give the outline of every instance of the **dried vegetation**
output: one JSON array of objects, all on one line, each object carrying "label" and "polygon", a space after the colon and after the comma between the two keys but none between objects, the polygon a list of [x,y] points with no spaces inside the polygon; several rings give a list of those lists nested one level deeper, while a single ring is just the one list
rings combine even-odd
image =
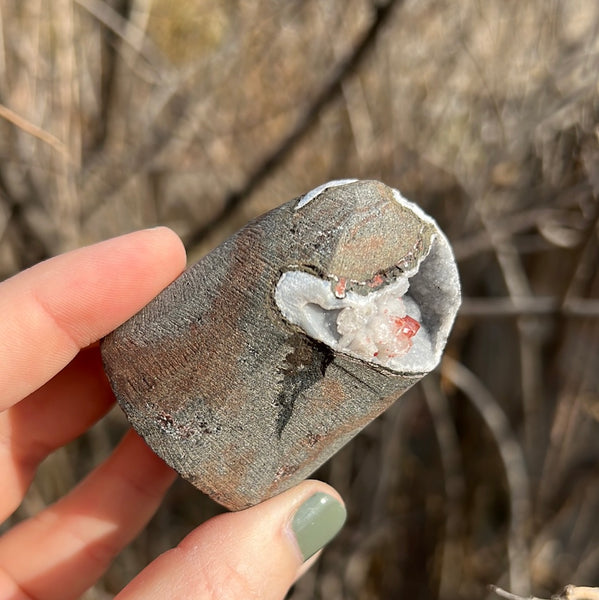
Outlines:
[{"label": "dried vegetation", "polygon": [[[0,279],[46,257],[129,230],[163,222],[182,234],[195,260],[252,217],[327,180],[340,177],[378,178],[397,188],[436,217],[454,244],[466,297],[442,367],[360,435],[319,472],[345,496],[349,509],[349,525],[289,595],[293,599],[484,598],[491,582],[519,594],[547,597],[567,584],[599,586],[599,284],[598,263],[599,123],[599,4],[594,0],[393,0],[388,4],[364,0],[333,1],[218,0],[4,0],[0,5]],[[108,598],[151,559],[219,508],[179,481],[144,534],[123,553],[87,599]],[[117,410],[82,439],[47,460],[15,520],[27,516],[55,498],[110,452],[126,425]]]}]

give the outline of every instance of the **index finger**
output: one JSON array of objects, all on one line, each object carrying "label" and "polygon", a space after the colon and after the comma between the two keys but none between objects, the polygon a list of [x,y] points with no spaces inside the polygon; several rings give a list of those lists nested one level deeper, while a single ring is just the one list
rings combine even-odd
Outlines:
[{"label": "index finger", "polygon": [[185,254],[181,241],[173,232],[164,227],[129,234],[50,259],[31,268],[0,284],[0,411],[7,409],[45,383],[58,372],[83,348],[107,334],[144,306],[179,274],[185,266]]}]

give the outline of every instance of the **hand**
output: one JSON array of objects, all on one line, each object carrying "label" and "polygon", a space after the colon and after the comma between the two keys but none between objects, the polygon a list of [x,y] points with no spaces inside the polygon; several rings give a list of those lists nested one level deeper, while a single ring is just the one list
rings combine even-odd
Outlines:
[{"label": "hand", "polygon": [[[50,453],[81,434],[109,410],[114,400],[103,371],[97,341],[140,309],[181,272],[185,263],[184,250],[176,235],[162,228],[131,234],[48,260],[0,284],[0,520],[7,518],[20,503],[39,463]],[[8,531],[0,540],[0,600],[62,600],[79,597],[103,573],[120,550],[144,527],[176,475],[130,430],[109,459],[58,502]],[[281,599],[295,579],[312,563],[318,550],[340,529],[346,513],[336,492],[321,482],[308,481],[249,510],[221,515],[199,526],[174,549],[158,557],[118,595],[118,600],[145,599]]]}]

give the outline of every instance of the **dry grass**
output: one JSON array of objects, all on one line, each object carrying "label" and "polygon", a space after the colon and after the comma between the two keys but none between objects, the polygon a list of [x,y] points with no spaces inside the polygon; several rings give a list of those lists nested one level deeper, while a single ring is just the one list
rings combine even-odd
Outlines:
[{"label": "dry grass", "polygon": [[[595,0],[419,0],[397,1],[353,68],[339,71],[376,19],[372,3],[365,0],[282,2],[274,0],[182,0],[175,3],[162,0],[6,0],[0,4],[0,277],[5,277],[45,257],[122,232],[159,223],[170,225],[190,242],[190,256],[198,258],[250,218],[329,179],[348,176],[380,179],[398,188],[435,216],[454,243],[466,298],[442,367],[360,435],[317,474],[339,488],[349,506],[348,526],[291,594],[291,599],[483,598],[491,582],[523,595],[548,596],[567,584],[599,585],[599,369],[598,195],[599,191],[599,6]],[[180,481],[144,534],[122,554],[87,599],[108,598],[156,554],[177,542],[189,529],[219,509]],[[61,494],[111,450],[126,424],[116,411],[84,438],[46,462],[16,520],[32,513]]]}]

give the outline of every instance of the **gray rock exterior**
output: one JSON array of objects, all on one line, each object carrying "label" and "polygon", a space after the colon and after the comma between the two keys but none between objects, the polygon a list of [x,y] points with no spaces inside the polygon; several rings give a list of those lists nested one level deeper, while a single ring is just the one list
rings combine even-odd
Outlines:
[{"label": "gray rock exterior", "polygon": [[101,342],[105,369],[119,403],[132,425],[160,457],[198,488],[229,509],[244,509],[286,489],[308,476],[431,369],[412,364],[402,373],[337,351],[305,334],[299,327],[286,321],[274,300],[275,287],[285,272],[301,270],[331,282],[331,294],[343,279],[344,287],[362,294],[374,293],[404,273],[411,274],[408,294],[421,310],[421,325],[429,333],[435,352],[433,363],[437,363],[460,302],[458,274],[448,242],[432,220],[390,188],[377,181],[346,181],[326,187],[307,201],[296,199],[254,220],[179,277],[141,311]]}]

